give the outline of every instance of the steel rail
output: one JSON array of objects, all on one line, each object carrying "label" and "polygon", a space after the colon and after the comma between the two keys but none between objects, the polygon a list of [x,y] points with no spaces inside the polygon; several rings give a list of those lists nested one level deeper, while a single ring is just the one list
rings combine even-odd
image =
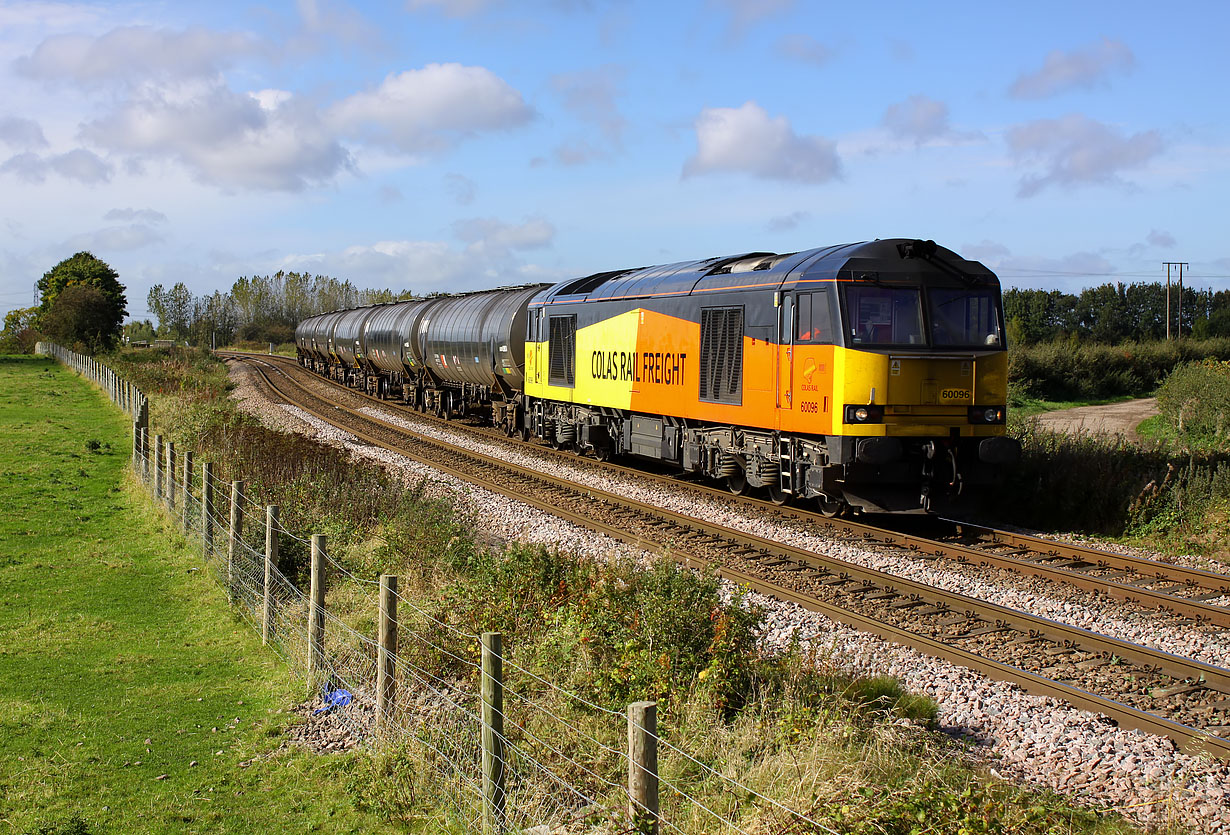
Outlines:
[{"label": "steel rail", "polygon": [[[968,618],[1006,626],[1031,635],[1045,635],[1063,646],[1110,655],[1224,692],[1230,691],[1230,671],[1014,610],[754,536],[535,471],[525,474],[552,486],[668,520],[681,528],[692,527],[771,554],[776,552],[803,564],[825,567],[832,571],[964,614]],[[780,599],[792,601],[848,624],[999,679],[1019,684],[1030,692],[1062,698],[1082,708],[1102,712],[1122,724],[1173,738],[1189,750],[1202,750],[1230,760],[1230,741],[1102,696],[976,654],[824,602],[804,594],[729,567],[715,566],[720,575]],[[663,547],[663,543],[593,519],[585,513],[564,508],[434,460],[425,460],[412,450],[393,446],[369,433],[349,426],[342,428],[364,442],[411,457],[467,481],[633,545]],[[325,422],[334,424],[339,410],[400,436],[412,435],[402,427],[334,404],[334,414],[325,414],[301,402],[296,405]],[[490,465],[517,471],[516,465],[469,450],[459,450],[444,442],[413,436],[418,443],[455,450]],[[685,548],[673,553],[684,562],[709,565],[712,561]],[[292,400],[261,368],[255,369],[272,389],[286,399]],[[306,392],[302,385],[283,373],[288,382]]]},{"label": "steel rail", "polygon": [[[740,506],[769,509],[820,528],[823,532],[903,548],[925,559],[948,559],[963,565],[987,566],[1065,584],[1117,600],[1164,611],[1202,623],[1230,627],[1230,608],[1150,588],[1120,578],[1092,575],[1034,560],[845,519],[834,519],[813,511],[787,505],[778,506],[759,499],[735,495],[718,488],[601,461],[585,459],[585,465],[617,473],[628,473],[678,489],[682,487]],[[1230,595],[1230,576],[1203,570],[980,526],[954,520],[945,520],[971,529],[999,544],[1011,546],[1047,558],[1060,557],[1094,566],[1135,572],[1148,578]],[[277,359],[321,381],[329,383],[349,393],[389,408],[390,402],[340,384],[304,369],[293,358],[235,352],[222,353],[277,365],[269,359]],[[544,447],[534,446],[536,452],[556,456],[576,466],[577,457]],[[485,438],[507,441],[503,435],[475,432]],[[416,413],[415,418],[437,422],[436,418]],[[463,425],[450,423],[457,430]]]}]

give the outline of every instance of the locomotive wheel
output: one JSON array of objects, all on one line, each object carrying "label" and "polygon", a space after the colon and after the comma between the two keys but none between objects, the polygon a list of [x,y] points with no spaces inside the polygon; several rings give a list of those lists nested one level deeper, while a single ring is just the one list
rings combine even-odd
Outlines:
[{"label": "locomotive wheel", "polygon": [[738,473],[726,477],[726,485],[728,490],[735,495],[745,495],[748,491],[748,486],[746,476],[744,472],[740,470]]},{"label": "locomotive wheel", "polygon": [[828,499],[820,495],[816,500],[818,509],[821,515],[828,518],[834,518],[840,516],[847,507],[846,503],[840,499]]},{"label": "locomotive wheel", "polygon": [[779,485],[771,484],[767,486],[768,499],[771,503],[777,506],[785,505],[791,499],[791,494],[783,491]]},{"label": "locomotive wheel", "polygon": [[594,446],[592,451],[596,459],[603,462],[607,462],[611,460],[612,456],[611,448],[609,444],[601,443]]}]

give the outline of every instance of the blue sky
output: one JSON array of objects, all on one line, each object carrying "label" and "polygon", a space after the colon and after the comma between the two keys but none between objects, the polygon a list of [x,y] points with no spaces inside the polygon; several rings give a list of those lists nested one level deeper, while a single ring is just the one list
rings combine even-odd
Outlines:
[{"label": "blue sky", "polygon": [[274,2],[53,3],[0,2],[0,311],[30,304],[37,277],[65,256],[86,248],[119,270],[134,315],[143,318],[148,287],[183,280],[198,294],[228,288],[237,277],[293,269],[348,279],[359,286],[428,291],[474,289],[753,250],[782,252],[878,237],[927,237],[989,265],[1011,286],[1074,289],[1106,281],[1164,278],[1163,261],[1188,261],[1191,286],[1230,289],[1230,106],[1226,104],[1228,3],[1056,3],[837,3],[796,0],[699,0],[658,4],[628,0],[404,0],[398,3]]}]

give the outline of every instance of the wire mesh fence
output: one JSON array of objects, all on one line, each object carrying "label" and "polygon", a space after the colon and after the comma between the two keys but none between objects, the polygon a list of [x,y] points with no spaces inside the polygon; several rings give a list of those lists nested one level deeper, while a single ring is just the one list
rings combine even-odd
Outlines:
[{"label": "wire mesh fence", "polygon": [[[327,740],[403,753],[404,764],[431,783],[434,801],[465,831],[535,832],[607,831],[612,832],[749,833],[740,822],[750,804],[771,811],[779,832],[833,832],[829,828],[747,786],[657,736],[657,730],[572,693],[499,652],[495,656],[499,680],[493,684],[480,637],[440,620],[409,595],[393,591],[391,597],[407,616],[384,642],[395,684],[383,703],[378,683],[382,648],[377,597],[381,583],[354,575],[323,548],[323,537],[304,538],[282,528],[240,485],[217,481],[208,462],[194,472],[192,455],[174,456],[168,443],[157,444],[149,437],[148,402],[142,393],[97,362],[44,342],[39,348],[102,386],[134,420],[132,472],[201,553],[206,567],[240,617],[248,622],[318,694],[313,706]],[[311,595],[281,569],[275,556],[280,539],[321,547],[317,581],[324,585],[323,638],[314,637]],[[700,775],[685,781],[657,769],[658,755],[677,764],[672,774]],[[330,597],[348,604],[338,612],[326,605]],[[632,744],[633,737],[648,741],[649,752]],[[643,792],[647,774],[654,788],[652,798]],[[426,626],[413,630],[407,620]]]}]

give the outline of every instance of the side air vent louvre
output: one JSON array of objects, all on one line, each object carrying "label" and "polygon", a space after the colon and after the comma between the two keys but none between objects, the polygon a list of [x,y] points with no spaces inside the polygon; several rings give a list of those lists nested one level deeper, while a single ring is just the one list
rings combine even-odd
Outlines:
[{"label": "side air vent louvre", "polygon": [[575,386],[575,342],[576,316],[552,316],[549,320],[549,368],[548,381],[549,385],[571,387]]},{"label": "side air vent louvre", "polygon": [[704,401],[734,404],[741,404],[742,374],[742,356],[744,327],[742,307],[726,308],[704,308],[701,312],[700,379],[699,398]]}]

